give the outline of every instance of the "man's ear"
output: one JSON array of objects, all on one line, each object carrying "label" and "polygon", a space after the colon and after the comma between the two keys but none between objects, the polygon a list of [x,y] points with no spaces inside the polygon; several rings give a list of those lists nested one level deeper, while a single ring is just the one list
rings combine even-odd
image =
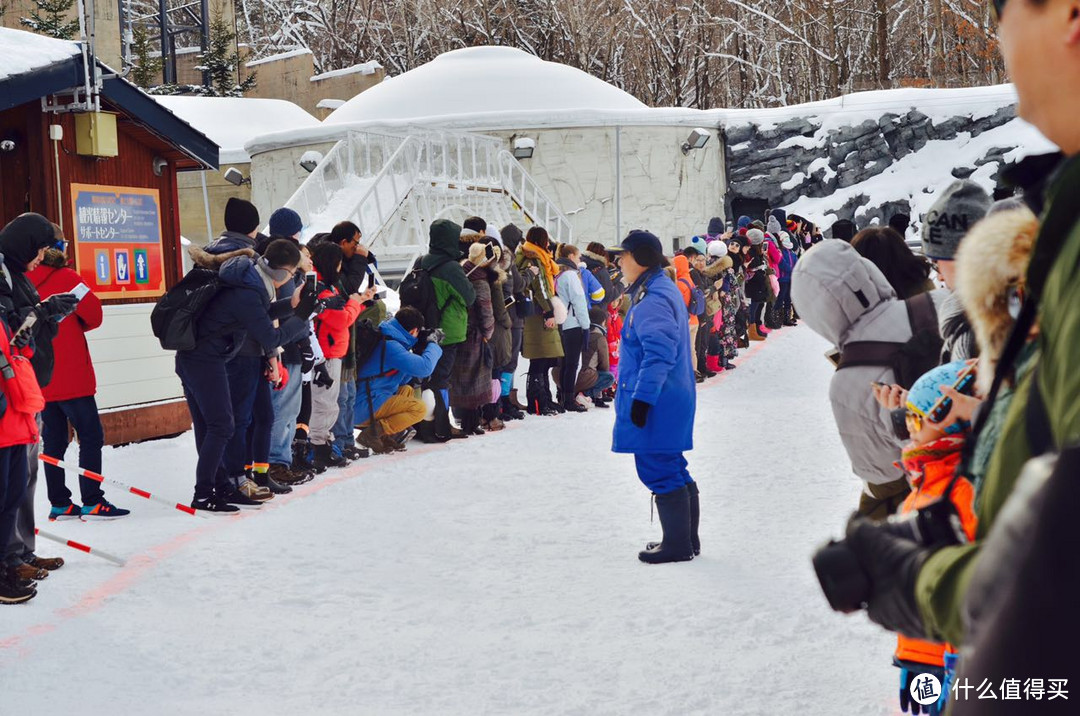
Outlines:
[{"label": "man's ear", "polygon": [[1080,2],[1071,2],[1068,7],[1068,13],[1067,32],[1065,38],[1067,46],[1073,46],[1080,45]]}]

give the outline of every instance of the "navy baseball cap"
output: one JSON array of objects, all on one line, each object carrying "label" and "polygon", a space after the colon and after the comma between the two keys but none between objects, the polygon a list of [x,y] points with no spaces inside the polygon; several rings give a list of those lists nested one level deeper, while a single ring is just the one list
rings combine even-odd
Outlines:
[{"label": "navy baseball cap", "polygon": [[608,247],[606,250],[613,253],[626,252],[632,252],[642,248],[646,248],[650,249],[656,253],[662,255],[663,249],[661,242],[655,235],[650,232],[642,230],[633,230],[627,236],[618,246]]}]

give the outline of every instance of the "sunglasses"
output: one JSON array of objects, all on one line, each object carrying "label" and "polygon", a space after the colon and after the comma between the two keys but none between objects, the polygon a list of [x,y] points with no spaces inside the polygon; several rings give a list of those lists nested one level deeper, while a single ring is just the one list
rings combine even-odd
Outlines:
[{"label": "sunglasses", "polygon": [[991,0],[990,5],[991,15],[994,22],[999,23],[1006,4],[1007,0]]},{"label": "sunglasses", "polygon": [[909,433],[913,435],[921,431],[924,424],[924,416],[909,410],[905,413],[905,423]]}]

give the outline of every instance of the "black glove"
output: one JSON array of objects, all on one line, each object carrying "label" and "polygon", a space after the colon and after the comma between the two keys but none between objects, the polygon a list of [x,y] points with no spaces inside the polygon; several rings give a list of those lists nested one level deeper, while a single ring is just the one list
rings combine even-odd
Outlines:
[{"label": "black glove", "polygon": [[[929,716],[937,716],[940,712],[938,708],[938,701],[925,705],[920,704],[911,697],[911,684],[926,673],[937,678],[940,684],[945,684],[945,672],[944,668],[908,661],[904,661],[894,658],[893,664],[901,669],[899,699],[901,710],[914,716],[921,714],[925,714]],[[942,689],[933,690],[940,698]],[[916,688],[930,688],[927,686],[917,686]],[[927,692],[928,696],[933,694]]]},{"label": "black glove", "polygon": [[429,343],[434,343],[440,345],[442,344],[446,337],[445,332],[440,328],[428,329],[427,339]]},{"label": "black glove", "polygon": [[339,295],[335,295],[320,300],[324,310],[343,310],[347,302],[347,298]]},{"label": "black glove", "polygon": [[633,400],[631,408],[631,421],[637,428],[644,428],[646,424],[649,411],[652,406],[649,404],[639,400]]},{"label": "black glove", "polygon": [[911,540],[896,536],[889,531],[887,524],[876,524],[865,518],[853,518],[847,525],[847,541],[869,579],[871,590],[867,606],[868,615],[871,620],[887,629],[912,638],[928,639],[915,598],[915,582],[920,569],[932,551]]},{"label": "black glove", "polygon": [[314,292],[309,291],[306,283],[301,292],[301,296],[297,305],[294,309],[294,314],[299,318],[305,321],[312,316],[315,312],[317,302],[317,298]]},{"label": "black glove", "polygon": [[314,368],[314,374],[312,384],[319,387],[328,388],[332,387],[334,383],[333,379],[330,375],[325,363],[326,362],[318,364]]},{"label": "black glove", "polygon": [[35,308],[40,318],[50,320],[55,323],[57,323],[75,311],[80,300],[72,293],[63,293],[61,294],[56,294],[39,303]]}]

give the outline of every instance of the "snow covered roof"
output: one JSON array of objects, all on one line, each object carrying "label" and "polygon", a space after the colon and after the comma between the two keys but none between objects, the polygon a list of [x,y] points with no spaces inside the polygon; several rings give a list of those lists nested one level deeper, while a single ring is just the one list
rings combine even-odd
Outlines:
[{"label": "snow covered roof", "polygon": [[340,69],[328,71],[311,77],[310,82],[316,82],[336,77],[346,76],[352,74],[371,75],[382,69],[382,65],[375,61],[362,63]]},{"label": "snow covered roof", "polygon": [[251,162],[250,156],[244,149],[245,143],[253,138],[271,131],[294,131],[299,129],[320,127],[319,121],[296,104],[284,100],[270,99],[172,96],[155,96],[159,103],[209,137],[220,146],[219,158],[222,164]]},{"label": "snow covered roof", "polygon": [[263,58],[247,62],[245,66],[249,68],[254,67],[272,62],[283,60],[306,55],[311,55],[312,51],[307,48],[299,48],[293,50],[268,56]]},{"label": "snow covered roof", "polygon": [[4,28],[0,28],[0,55],[4,60],[0,67],[0,80],[26,73],[58,63],[81,54],[81,47],[78,43],[55,39],[34,33]]},{"label": "snow covered roof", "polygon": [[411,121],[435,115],[474,117],[489,107],[499,111],[573,111],[585,109],[626,110],[640,109],[646,106],[631,95],[578,69],[557,63],[544,61],[521,50],[505,47],[474,47],[449,52],[424,65],[396,77],[393,82],[380,84],[359,94],[324,121],[331,124],[377,121]]}]

